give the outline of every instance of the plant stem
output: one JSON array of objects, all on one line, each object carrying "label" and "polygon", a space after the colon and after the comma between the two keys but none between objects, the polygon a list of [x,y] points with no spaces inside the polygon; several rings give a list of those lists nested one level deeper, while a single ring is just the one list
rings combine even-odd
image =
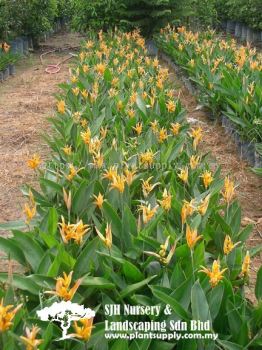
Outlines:
[{"label": "plant stem", "polygon": [[195,276],[194,265],[193,250],[193,249],[190,250],[191,258],[192,265],[193,279],[195,283]]}]

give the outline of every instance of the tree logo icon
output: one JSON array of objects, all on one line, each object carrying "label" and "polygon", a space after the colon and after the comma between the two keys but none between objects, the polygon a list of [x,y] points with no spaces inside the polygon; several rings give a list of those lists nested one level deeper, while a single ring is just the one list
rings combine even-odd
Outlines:
[{"label": "tree logo icon", "polygon": [[62,337],[58,340],[64,340],[70,338],[71,336],[67,334],[70,327],[72,321],[78,321],[82,319],[91,319],[95,317],[95,312],[91,309],[70,301],[63,301],[59,302],[55,302],[50,306],[37,311],[37,316],[43,321],[59,322],[61,326],[62,330]]}]

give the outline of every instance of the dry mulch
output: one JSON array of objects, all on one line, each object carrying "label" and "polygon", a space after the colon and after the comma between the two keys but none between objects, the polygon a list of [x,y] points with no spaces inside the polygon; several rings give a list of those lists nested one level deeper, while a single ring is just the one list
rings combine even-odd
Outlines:
[{"label": "dry mulch", "polygon": [[[15,76],[11,77],[0,86],[0,176],[0,223],[20,219],[23,217],[23,207],[24,199],[20,188],[26,183],[30,185],[37,185],[34,173],[27,165],[27,160],[35,153],[39,154],[42,159],[47,159],[48,149],[40,135],[47,132],[50,128],[47,118],[52,116],[54,108],[55,102],[54,94],[59,92],[58,84],[64,82],[68,77],[71,64],[74,60],[70,60],[61,65],[61,70],[56,74],[49,74],[45,73],[45,68],[47,64],[55,64],[70,56],[69,53],[79,48],[82,37],[76,34],[59,33],[40,45],[40,48],[19,62],[16,68],[17,71]],[[43,65],[40,60],[40,55],[43,53],[57,48],[57,51],[43,57]],[[8,233],[0,230],[0,235],[5,235]],[[3,260],[0,264],[0,270],[3,269]]]}]

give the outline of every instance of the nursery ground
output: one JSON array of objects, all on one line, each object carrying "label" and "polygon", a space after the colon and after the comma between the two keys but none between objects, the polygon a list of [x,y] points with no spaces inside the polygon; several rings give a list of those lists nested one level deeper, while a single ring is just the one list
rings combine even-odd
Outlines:
[{"label": "nursery ground", "polygon": [[[248,242],[249,247],[254,247],[262,243],[262,182],[261,177],[257,176],[251,171],[250,167],[246,161],[241,160],[235,144],[229,136],[225,134],[223,127],[217,122],[210,121],[208,118],[208,112],[203,109],[199,104],[196,97],[192,95],[177,76],[177,75],[171,67],[168,67],[170,72],[170,78],[174,83],[177,88],[177,95],[179,95],[182,103],[187,111],[187,116],[190,123],[201,126],[204,132],[204,138],[201,146],[203,153],[209,152],[209,158],[214,169],[217,165],[221,165],[221,172],[224,176],[230,174],[235,181],[237,188],[236,187],[237,196],[241,204],[243,217],[242,222],[243,227],[250,223],[254,224],[254,230]],[[250,286],[253,291],[255,278],[262,261],[262,253],[254,258],[251,267],[251,281]],[[160,63],[166,66],[165,62]],[[252,299],[252,292],[250,296]]]},{"label": "nursery ground", "polygon": [[[48,149],[41,137],[41,133],[47,133],[49,128],[47,117],[52,116],[55,102],[54,93],[59,91],[58,84],[68,79],[70,66],[73,61],[68,61],[62,65],[59,74],[49,75],[44,72],[47,63],[56,63],[67,57],[69,53],[78,48],[82,38],[76,34],[58,34],[41,45],[41,49],[19,63],[16,76],[8,80],[0,86],[0,164],[1,168],[0,177],[0,222],[5,222],[22,218],[22,208],[24,201],[20,188],[25,183],[37,185],[32,171],[27,166],[27,160],[33,153],[39,153],[43,160],[47,157]],[[223,174],[231,174],[238,185],[237,194],[243,209],[243,226],[249,223],[255,223],[254,233],[249,241],[249,246],[255,246],[261,243],[262,233],[262,182],[260,178],[251,172],[248,164],[240,159],[234,144],[224,132],[223,128],[217,123],[210,122],[204,110],[198,108],[198,102],[188,91],[179,80],[170,68],[170,78],[174,82],[183,104],[186,108],[191,121],[201,125],[205,133],[202,145],[203,152],[210,152],[210,159],[215,167],[216,162],[221,165]],[[39,57],[42,53],[55,48],[60,48],[61,50],[44,57],[44,65],[41,64]],[[257,256],[252,266],[252,278],[261,264],[261,257]],[[3,260],[0,264],[0,270],[8,269]]]}]

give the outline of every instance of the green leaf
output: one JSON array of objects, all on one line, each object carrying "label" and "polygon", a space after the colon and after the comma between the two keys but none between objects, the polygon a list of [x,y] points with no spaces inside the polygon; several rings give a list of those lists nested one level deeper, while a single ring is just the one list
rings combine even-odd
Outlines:
[{"label": "green leaf", "polygon": [[146,279],[143,280],[143,281],[130,285],[120,292],[121,299],[122,298],[124,298],[129,295],[132,294],[138,290],[146,286],[152,280],[158,276],[154,275],[156,276],[151,276]]},{"label": "green leaf", "polygon": [[198,280],[197,280],[193,286],[192,288],[191,295],[192,316],[193,320],[199,320],[204,322],[209,320],[212,325],[212,321],[211,317],[208,303],[204,292]]},{"label": "green leaf", "polygon": [[258,300],[262,299],[262,266],[261,266],[257,274],[257,278],[255,288],[255,293],[257,300]]},{"label": "green leaf", "polygon": [[58,184],[58,183],[48,179],[42,178],[40,178],[40,184],[46,189],[48,193],[56,193],[60,194],[64,192],[63,191],[62,186]]},{"label": "green leaf", "polygon": [[236,241],[240,241],[245,242],[247,240],[251,233],[253,229],[253,225],[251,224],[248,225],[242,230],[238,233]]},{"label": "green leaf", "polygon": [[113,350],[119,350],[119,349],[123,350],[127,350],[129,349],[128,346],[128,341],[124,339],[117,339],[119,340],[115,341],[111,349],[111,346],[110,349]]},{"label": "green leaf", "polygon": [[224,294],[224,286],[223,284],[219,284],[219,285],[212,289],[211,290],[208,295],[208,300],[210,311],[211,317],[212,315],[212,320],[215,320],[216,316],[218,315],[223,298]]},{"label": "green leaf", "polygon": [[91,197],[94,191],[94,182],[93,182],[89,184],[87,180],[83,180],[73,198],[72,205],[72,210],[74,213],[79,215],[81,213],[88,208],[88,203],[90,206],[90,200],[92,200]]},{"label": "green leaf", "polygon": [[13,241],[9,238],[6,238],[0,237],[0,247],[10,258],[15,260],[20,263],[20,264],[25,265],[26,260],[23,252],[17,243]]},{"label": "green leaf", "polygon": [[144,279],[144,276],[138,268],[130,262],[126,260],[125,260],[123,264],[123,272],[127,279],[131,281],[132,282],[138,282]]},{"label": "green leaf", "polygon": [[104,289],[114,289],[115,287],[115,285],[106,279],[101,277],[84,276],[82,280],[81,285],[85,285],[91,287],[91,288]]},{"label": "green leaf", "polygon": [[38,295],[40,290],[39,286],[35,283],[29,278],[25,276],[16,274],[11,275],[11,279],[10,276],[7,274],[9,273],[0,273],[0,282],[6,283],[7,282],[8,282],[15,288],[26,291],[32,293],[30,294]]},{"label": "green leaf", "polygon": [[218,339],[216,340],[219,345],[223,346],[223,349],[228,350],[243,350],[243,347],[235,343],[230,342],[225,340],[220,340]]},{"label": "green leaf", "polygon": [[112,233],[118,237],[120,240],[122,237],[122,224],[120,219],[117,213],[114,209],[108,202],[104,202],[103,204],[102,211],[107,221],[112,224]]},{"label": "green leaf", "polygon": [[42,340],[43,338],[43,341],[41,345],[39,347],[40,350],[46,350],[50,349],[50,344],[52,340],[54,334],[53,325],[52,323],[49,323],[46,329],[43,333]]},{"label": "green leaf", "polygon": [[48,234],[53,235],[57,232],[58,219],[58,215],[56,209],[53,207],[49,209],[48,218]]},{"label": "green leaf", "polygon": [[262,244],[260,244],[256,246],[251,248],[249,251],[250,253],[250,257],[252,258],[254,257],[262,251]]},{"label": "green leaf", "polygon": [[33,237],[33,233],[29,233],[18,231],[13,231],[14,237],[13,241],[14,240],[21,248],[27,261],[34,271],[36,271],[45,253],[43,249],[41,247],[36,241]]},{"label": "green leaf", "polygon": [[97,253],[96,252],[97,246],[98,248],[99,239],[100,238],[96,237],[88,243],[81,253],[78,257],[74,267],[74,272],[75,278],[78,278],[89,272],[94,261],[93,261]]},{"label": "green leaf", "polygon": [[139,109],[143,114],[145,117],[147,114],[146,106],[145,104],[141,97],[141,96],[138,95],[136,101],[136,103]]},{"label": "green leaf", "polygon": [[190,319],[190,315],[189,314],[176,299],[172,297],[164,292],[163,291],[161,287],[151,285],[150,288],[154,296],[158,299],[162,301],[165,305],[169,304],[173,311],[180,317],[184,320],[188,320]]},{"label": "green leaf", "polygon": [[[24,220],[19,220],[15,221],[12,221],[0,224],[0,231],[8,231],[17,230],[21,230],[27,227],[27,225]],[[32,220],[31,224],[33,225],[34,223]]]}]

